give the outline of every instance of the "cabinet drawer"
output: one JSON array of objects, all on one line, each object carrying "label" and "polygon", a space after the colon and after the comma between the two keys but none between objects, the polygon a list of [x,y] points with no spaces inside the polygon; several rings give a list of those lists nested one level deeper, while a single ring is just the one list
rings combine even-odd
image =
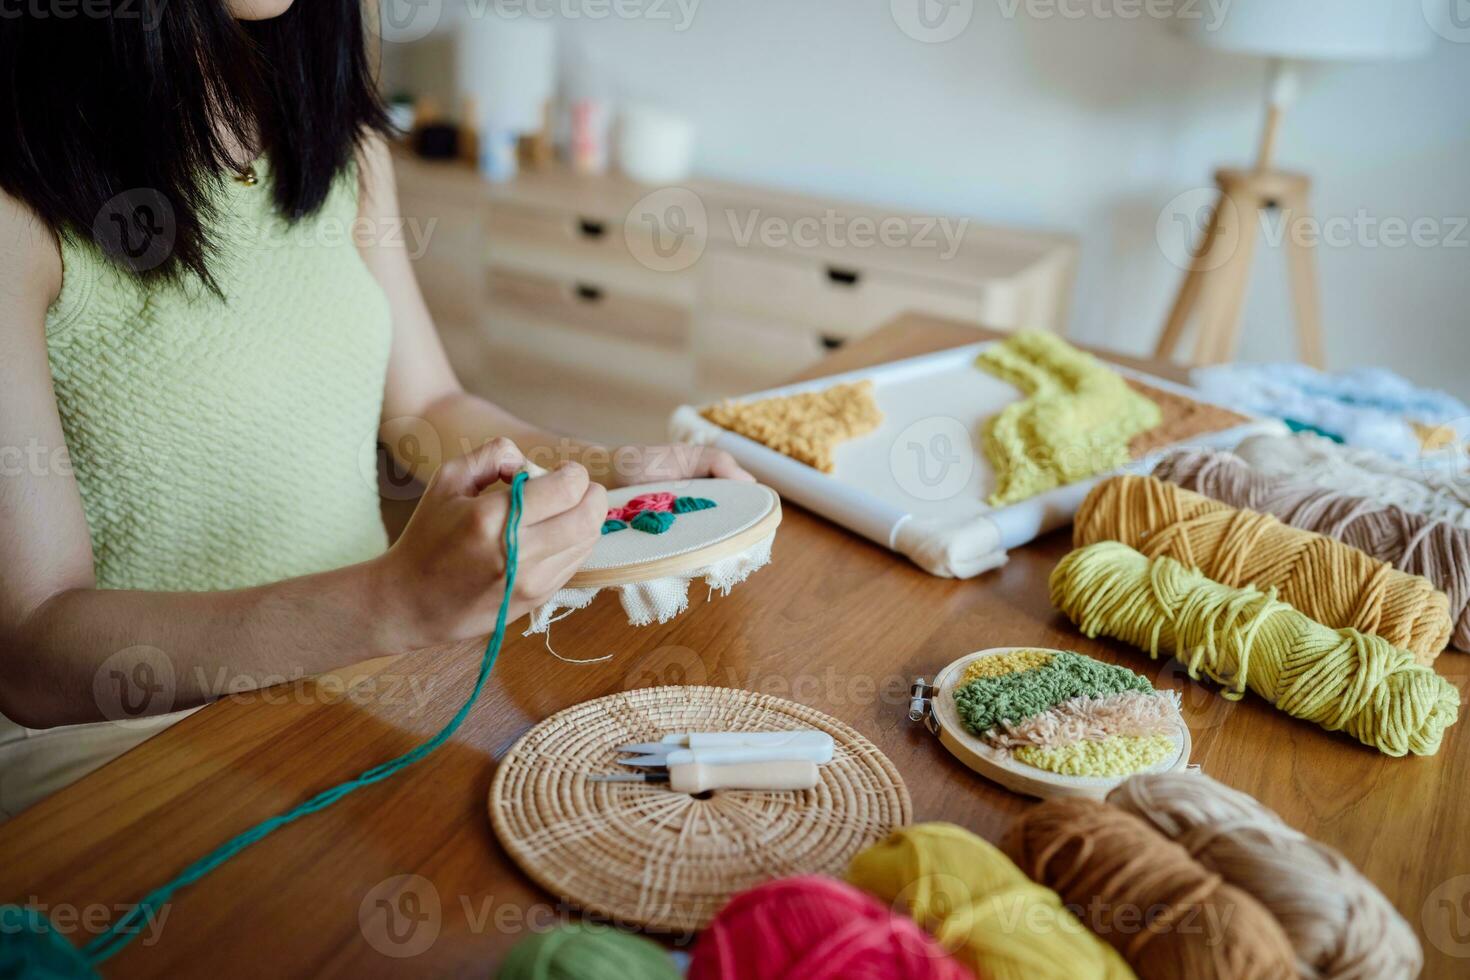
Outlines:
[{"label": "cabinet drawer", "polygon": [[804,325],[707,310],[696,318],[694,336],[695,381],[698,400],[705,401],[762,390],[785,382],[793,375],[819,361],[840,339]]},{"label": "cabinet drawer", "polygon": [[689,342],[689,313],[674,305],[627,294],[595,278],[556,279],[496,266],[491,268],[488,277],[489,298],[497,310],[521,316],[543,319],[571,330],[579,330],[599,337],[626,340],[637,344],[668,349],[687,349]]},{"label": "cabinet drawer", "polygon": [[[840,336],[860,336],[904,312],[924,312],[1006,330],[1016,326],[1019,287],[1010,283],[974,285],[969,291],[948,283],[930,283],[866,269],[859,265],[835,265],[798,256],[785,259],[713,245],[699,261],[701,299],[711,307],[809,324]],[[854,260],[861,261],[860,250],[854,250]]]},{"label": "cabinet drawer", "polygon": [[494,267],[489,273],[489,302],[484,320],[486,342],[497,350],[514,352],[564,366],[570,371],[601,379],[607,383],[686,396],[692,383],[688,313],[680,309],[620,293],[589,281],[561,281]]},{"label": "cabinet drawer", "polygon": [[[603,285],[626,293],[688,308],[694,304],[696,277],[689,271],[672,272],[650,268],[638,261],[627,247],[620,222],[590,218],[556,211],[498,205],[491,212],[484,258],[495,267],[562,278],[594,278]],[[596,228],[596,234],[588,234],[587,228]]]}]

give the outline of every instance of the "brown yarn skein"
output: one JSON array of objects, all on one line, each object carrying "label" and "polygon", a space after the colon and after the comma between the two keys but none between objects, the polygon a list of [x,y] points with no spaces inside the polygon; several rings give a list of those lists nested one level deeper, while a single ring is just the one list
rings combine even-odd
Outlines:
[{"label": "brown yarn skein", "polygon": [[1348,627],[1380,636],[1392,645],[1412,652],[1420,664],[1431,664],[1446,645],[1451,632],[1448,598],[1424,577],[1403,573],[1355,548],[1322,535],[1290,527],[1270,515],[1233,507],[1153,477],[1119,476],[1100,482],[1085,499],[1074,520],[1074,543],[1079,547],[1105,540],[1122,541],[1150,558],[1164,555],[1195,568],[1214,581],[1233,587],[1277,588],[1280,599],[1317,622],[1334,629]]},{"label": "brown yarn skein", "polygon": [[1152,475],[1230,505],[1265,512],[1296,528],[1319,533],[1352,546],[1407,573],[1421,575],[1447,594],[1454,629],[1450,642],[1458,650],[1470,652],[1470,529],[1382,502],[1255,470],[1236,454],[1223,451],[1179,451],[1161,460]]},{"label": "brown yarn skein", "polygon": [[1107,795],[1108,803],[1146,820],[1163,835],[1184,847],[1198,862],[1254,896],[1276,918],[1297,950],[1301,975],[1310,980],[1414,980],[1423,966],[1423,952],[1416,934],[1389,900],[1340,853],[1292,828],[1254,798],[1194,771],[1134,775]]},{"label": "brown yarn skein", "polygon": [[1281,926],[1259,902],[1195,861],[1181,846],[1166,839],[1140,818],[1093,799],[1051,799],[1025,812],[1012,824],[1003,846],[1016,863],[1036,881],[1054,889],[1088,926],[1122,953],[1142,980],[1283,980],[1297,976],[1295,952]]}]

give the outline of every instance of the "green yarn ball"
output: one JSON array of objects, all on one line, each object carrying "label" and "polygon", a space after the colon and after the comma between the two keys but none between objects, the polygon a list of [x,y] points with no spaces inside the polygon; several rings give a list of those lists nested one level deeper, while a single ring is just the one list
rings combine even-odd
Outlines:
[{"label": "green yarn ball", "polygon": [[667,951],[648,939],[607,926],[569,923],[547,932],[531,935],[517,944],[505,959],[497,975],[497,980],[680,980],[680,975]]},{"label": "green yarn ball", "polygon": [[3,904],[0,908],[0,980],[96,980],[97,975],[79,949],[57,931],[44,914],[36,910]]}]

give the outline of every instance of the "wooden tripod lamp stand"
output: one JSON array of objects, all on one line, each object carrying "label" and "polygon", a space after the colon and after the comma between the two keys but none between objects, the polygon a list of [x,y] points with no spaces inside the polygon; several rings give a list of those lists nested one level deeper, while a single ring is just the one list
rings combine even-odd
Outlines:
[{"label": "wooden tripod lamp stand", "polygon": [[1233,52],[1266,56],[1270,63],[1263,124],[1255,164],[1250,168],[1219,168],[1214,175],[1219,195],[1155,348],[1156,357],[1171,358],[1191,320],[1198,320],[1192,364],[1223,363],[1234,357],[1257,234],[1267,213],[1279,210],[1282,223],[1281,246],[1286,252],[1300,359],[1321,368],[1325,361],[1314,252],[1303,222],[1310,222],[1309,197],[1311,182],[1307,175],[1274,169],[1273,156],[1282,117],[1295,98],[1301,60],[1362,60],[1415,56],[1426,51],[1432,36],[1419,4],[1393,0],[1234,0],[1214,22],[1201,10],[1196,17],[1175,16],[1177,31],[1205,46]]}]

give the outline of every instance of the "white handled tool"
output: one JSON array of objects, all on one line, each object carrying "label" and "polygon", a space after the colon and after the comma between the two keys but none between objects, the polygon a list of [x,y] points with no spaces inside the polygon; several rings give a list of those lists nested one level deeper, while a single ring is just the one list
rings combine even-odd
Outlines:
[{"label": "white handled tool", "polygon": [[780,791],[813,789],[819,780],[818,767],[808,760],[755,764],[713,765],[698,763],[670,766],[667,771],[644,773],[618,773],[591,775],[588,780],[596,782],[621,782],[668,783],[672,791],[692,794],[721,789],[767,790]]},{"label": "white handled tool", "polygon": [[797,742],[789,745],[752,745],[693,749],[672,747],[662,752],[651,752],[633,757],[619,759],[619,764],[631,766],[671,766],[699,763],[714,765],[724,765],[748,763],[770,763],[786,761],[806,761],[820,765],[831,761],[833,748],[830,742],[826,744]]},{"label": "white handled tool", "polygon": [[746,732],[678,733],[668,735],[658,742],[628,744],[618,747],[617,752],[645,754],[665,754],[678,749],[716,749],[757,746],[765,748],[802,746],[824,748],[830,758],[834,740],[829,734],[815,730],[777,732]]}]

